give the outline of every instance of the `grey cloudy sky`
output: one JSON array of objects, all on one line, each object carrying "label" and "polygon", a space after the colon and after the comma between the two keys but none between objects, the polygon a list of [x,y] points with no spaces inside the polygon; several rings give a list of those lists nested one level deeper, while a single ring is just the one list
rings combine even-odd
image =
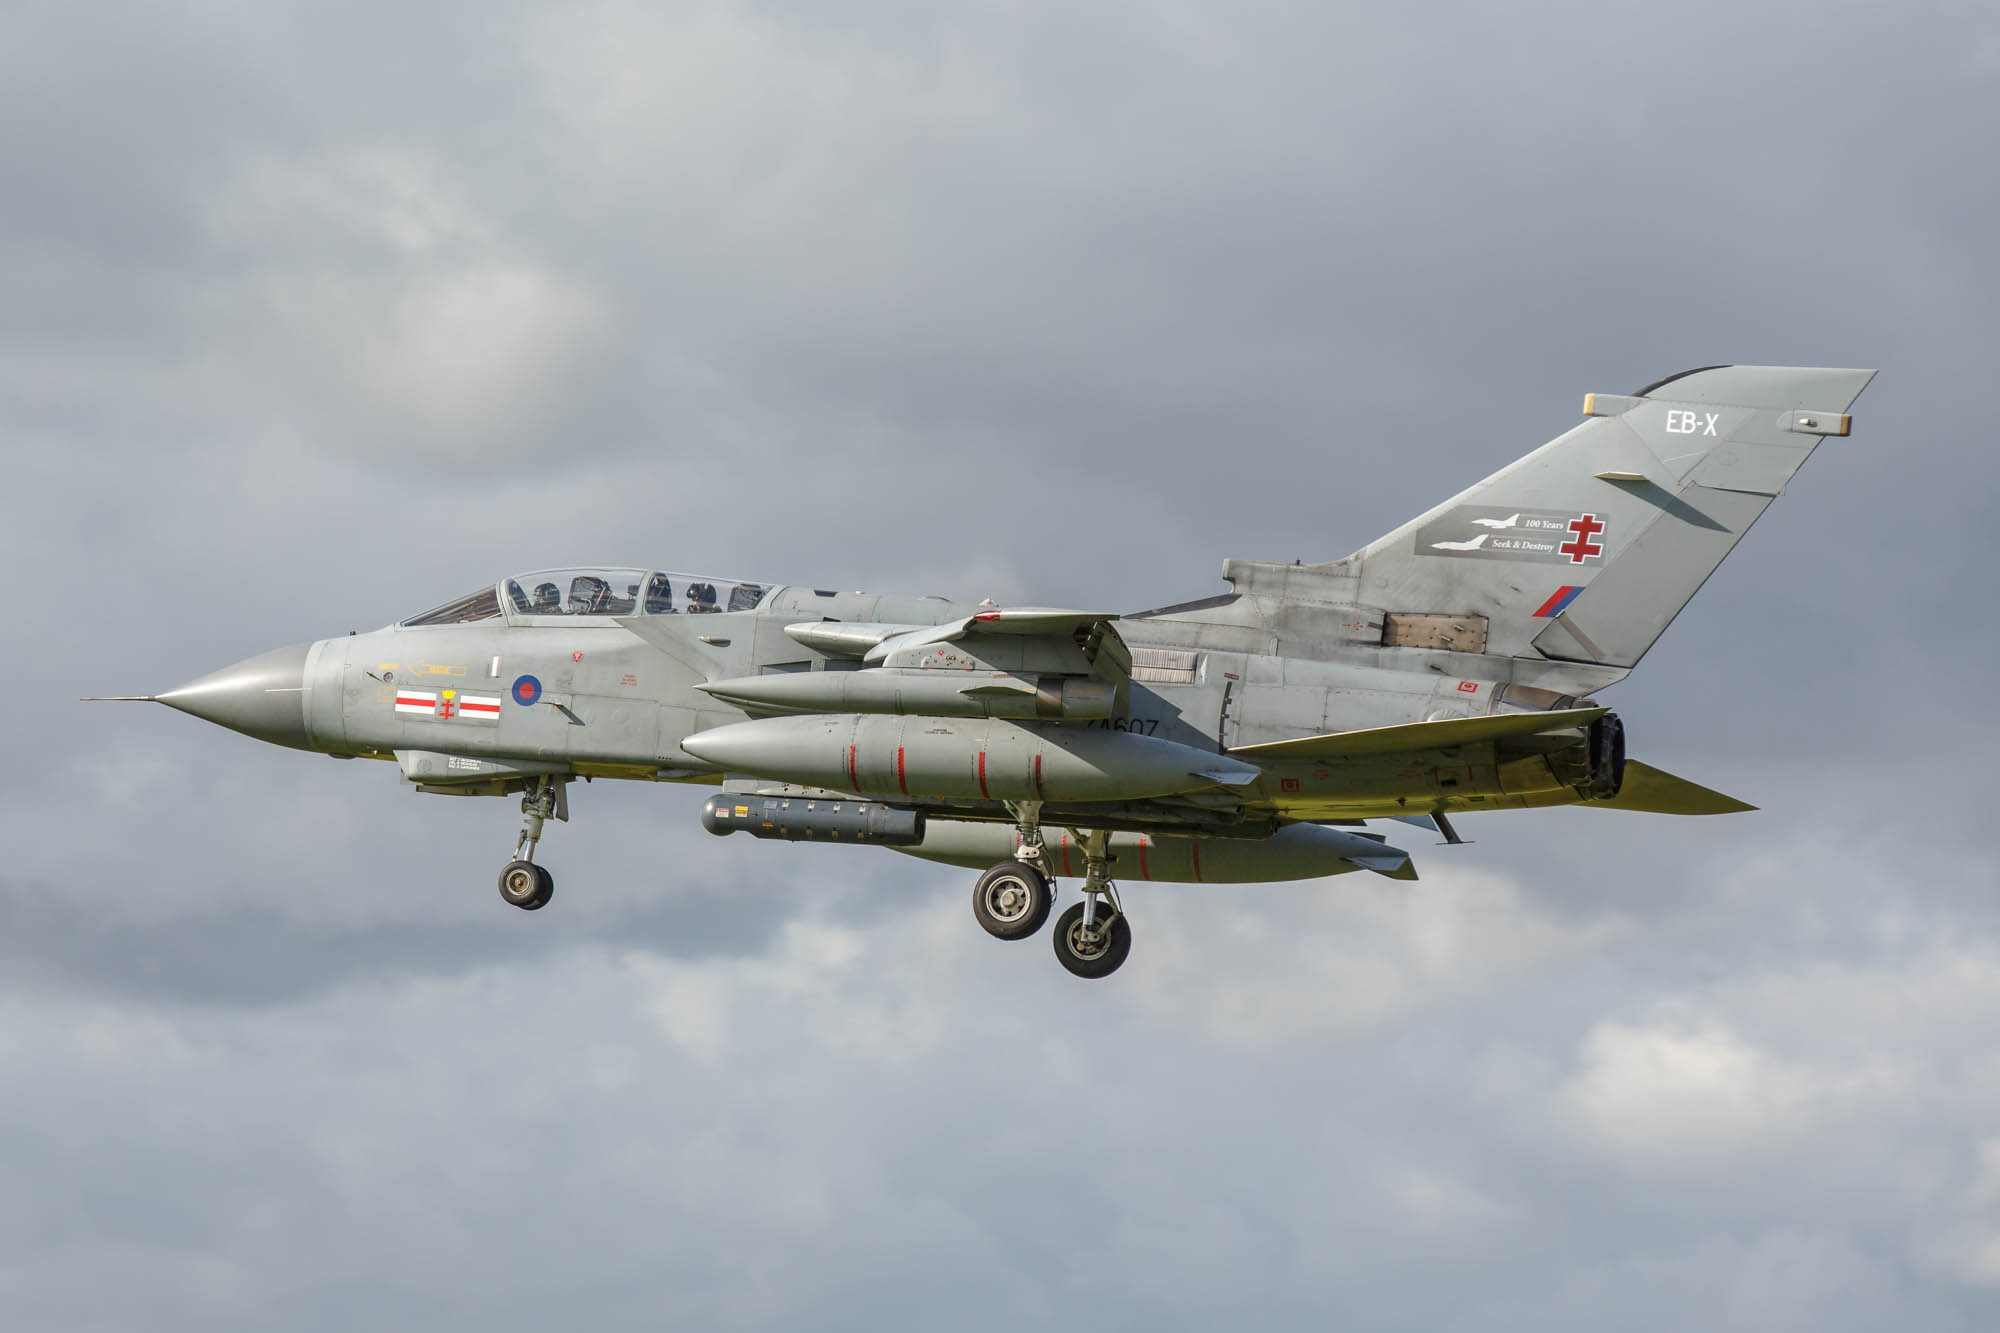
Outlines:
[{"label": "grey cloudy sky", "polygon": [[[1991,456],[2000,19],[1988,4],[1349,6],[1281,4],[96,5],[23,2],[0,14],[0,526],[15,686],[0,791],[0,1302],[14,1328],[834,1328],[1986,1329],[2000,1317],[2000,878],[1988,838],[2000,488]],[[1629,682],[1612,693],[1640,756],[1763,805],[1760,815],[1695,823],[1576,810],[1466,821],[1474,847],[1420,850],[1424,881],[1140,890],[1133,962],[1097,986],[975,930],[960,875],[878,853],[719,842],[697,829],[698,792],[593,784],[544,846],[563,893],[548,913],[509,912],[490,886],[518,822],[508,803],[419,798],[374,767],[273,750],[161,709],[71,705],[74,695],[162,689],[263,648],[386,623],[513,569],[601,558],[857,588],[1130,608],[1214,593],[1222,557],[1333,559],[1574,423],[1579,398],[1715,361],[1881,366],[1850,439],[1830,442]]]}]

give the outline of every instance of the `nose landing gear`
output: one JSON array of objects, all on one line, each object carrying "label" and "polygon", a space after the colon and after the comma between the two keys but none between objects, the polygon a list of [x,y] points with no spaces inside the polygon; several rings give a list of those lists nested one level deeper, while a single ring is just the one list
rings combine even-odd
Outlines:
[{"label": "nose landing gear", "polygon": [[553,893],[553,878],[545,868],[524,860],[515,860],[504,867],[499,877],[499,891],[505,901],[524,910],[538,910],[547,904]]},{"label": "nose landing gear", "polygon": [[540,910],[553,896],[553,878],[546,869],[534,863],[532,859],[546,820],[552,817],[566,822],[568,818],[566,793],[567,777],[542,777],[522,798],[522,809],[527,821],[517,841],[516,858],[503,868],[499,878],[499,894],[509,904],[528,911]]}]

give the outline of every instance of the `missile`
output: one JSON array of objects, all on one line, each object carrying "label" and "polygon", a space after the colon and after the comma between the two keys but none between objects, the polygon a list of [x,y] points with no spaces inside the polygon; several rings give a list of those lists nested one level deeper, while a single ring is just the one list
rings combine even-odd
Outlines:
[{"label": "missile", "polygon": [[865,670],[779,673],[711,682],[697,687],[721,701],[757,714],[872,713],[967,717],[997,717],[1024,720],[1085,720],[1111,717],[1116,694],[1112,684],[1072,675],[1047,675],[1030,678],[1005,673],[872,669]]},{"label": "missile", "polygon": [[988,719],[865,715],[762,718],[711,729],[683,739],[682,750],[725,771],[810,787],[884,795],[988,800],[1089,801],[1128,800],[1249,786],[1260,778],[1262,770],[1222,755],[1151,736],[1089,728]]},{"label": "missile", "polygon": [[[1239,883],[1318,878],[1365,869],[1397,879],[1417,878],[1408,853],[1358,832],[1309,824],[1290,824],[1263,838],[1201,838],[1120,832],[1110,834],[1108,847],[1114,879],[1172,882]],[[1016,855],[1015,832],[1009,824],[933,818],[926,821],[921,841],[894,849],[912,857],[981,870]],[[1068,832],[1044,829],[1046,856],[1057,876],[1081,876],[1085,869],[1083,850]]]},{"label": "missile", "polygon": [[921,627],[912,625],[827,621],[815,621],[786,625],[783,632],[789,637],[807,647],[827,655],[859,658],[885,640]]}]

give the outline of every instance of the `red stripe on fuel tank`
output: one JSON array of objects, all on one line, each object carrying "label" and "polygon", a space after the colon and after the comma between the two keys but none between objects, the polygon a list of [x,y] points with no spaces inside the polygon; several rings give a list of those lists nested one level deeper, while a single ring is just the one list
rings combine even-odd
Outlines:
[{"label": "red stripe on fuel tank", "polygon": [[856,768],[857,762],[857,748],[855,744],[850,744],[847,762],[847,771],[851,786],[858,783]]},{"label": "red stripe on fuel tank", "polygon": [[1039,753],[1035,756],[1033,769],[1035,789],[1038,798],[1043,798],[1045,794],[1043,784],[1043,756]]},{"label": "red stripe on fuel tank", "polygon": [[1200,854],[1200,842],[1196,840],[1190,840],[1193,873],[1195,882],[1202,882],[1202,876]]},{"label": "red stripe on fuel tank", "polygon": [[1142,879],[1150,879],[1150,875],[1147,862],[1150,839],[1148,835],[1141,835],[1139,843],[1139,856],[1140,874]]},{"label": "red stripe on fuel tank", "polygon": [[896,749],[896,771],[900,790],[907,795],[909,791],[907,784],[905,772],[905,748],[900,746]]},{"label": "red stripe on fuel tank", "polygon": [[978,780],[982,798],[990,799],[988,791],[986,774],[987,766],[987,756],[986,751],[982,750],[978,753],[977,770]]}]

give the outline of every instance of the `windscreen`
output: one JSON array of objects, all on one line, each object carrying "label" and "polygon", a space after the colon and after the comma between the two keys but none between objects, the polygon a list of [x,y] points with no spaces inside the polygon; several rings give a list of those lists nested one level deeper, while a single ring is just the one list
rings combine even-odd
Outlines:
[{"label": "windscreen", "polygon": [[416,617],[400,623],[405,627],[469,623],[500,618],[501,612],[495,588],[489,585],[472,593],[467,594]]}]

